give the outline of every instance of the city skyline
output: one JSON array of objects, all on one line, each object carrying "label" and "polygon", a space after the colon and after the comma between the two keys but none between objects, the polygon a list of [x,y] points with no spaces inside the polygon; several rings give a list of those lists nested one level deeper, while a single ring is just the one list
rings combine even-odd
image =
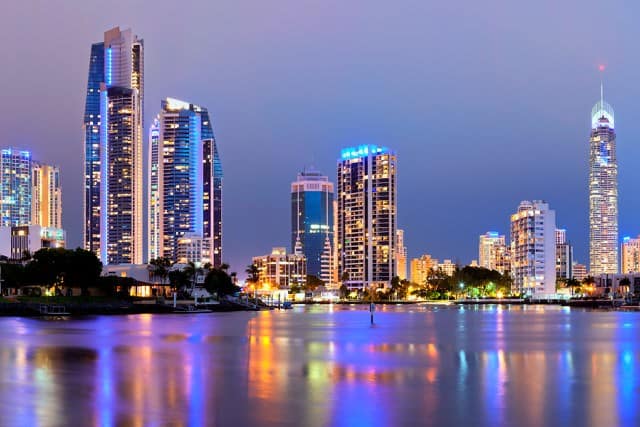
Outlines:
[{"label": "city skyline", "polygon": [[[286,43],[282,48],[284,59],[270,71],[258,55],[255,72],[240,66],[252,63],[246,55],[263,35],[272,49],[280,38],[270,30],[270,19],[250,40],[250,46],[239,44],[230,49],[212,49],[219,65],[205,76],[199,73],[203,61],[188,67],[173,65],[175,55],[193,55],[208,43],[183,44],[187,34],[161,35],[142,20],[144,11],[134,6],[125,23],[122,18],[126,6],[117,4],[105,16],[83,23],[76,34],[60,34],[62,42],[70,47],[46,61],[67,66],[52,69],[46,83],[54,95],[60,86],[69,99],[54,96],[61,108],[55,109],[44,99],[42,123],[25,123],[18,114],[25,111],[19,96],[11,109],[4,108],[0,125],[7,130],[6,145],[31,150],[35,157],[60,166],[65,193],[64,226],[70,247],[81,246],[80,172],[77,156],[81,138],[78,122],[84,102],[80,95],[86,84],[86,62],[90,43],[112,26],[130,27],[145,39],[145,48],[154,65],[146,64],[146,111],[153,112],[162,96],[172,96],[208,106],[218,129],[223,161],[232,167],[226,169],[225,211],[230,221],[225,224],[226,260],[240,273],[253,254],[266,252],[275,245],[286,246],[289,228],[287,190],[292,175],[309,163],[321,170],[331,171],[340,148],[363,143],[382,143],[393,148],[399,155],[398,225],[404,229],[410,258],[426,252],[439,259],[458,258],[463,265],[476,257],[477,235],[488,230],[508,233],[508,214],[521,199],[545,198],[558,214],[558,220],[571,234],[579,263],[588,263],[587,168],[588,109],[598,98],[597,62],[607,62],[610,69],[605,77],[608,95],[617,112],[620,195],[620,236],[637,235],[640,229],[632,214],[640,205],[633,187],[638,180],[631,165],[639,150],[633,146],[639,132],[631,118],[638,111],[633,103],[637,91],[630,76],[637,65],[621,53],[631,37],[624,25],[614,31],[619,41],[607,53],[607,59],[592,55],[612,40],[589,38],[585,27],[576,26],[568,37],[582,37],[590,52],[577,51],[570,61],[558,60],[564,43],[554,52],[541,49],[557,38],[541,34],[540,49],[529,45],[523,50],[534,55],[536,63],[521,60],[516,65],[494,58],[504,68],[490,69],[496,76],[486,80],[479,71],[490,63],[482,62],[470,73],[463,72],[444,56],[433,70],[412,54],[393,60],[410,70],[429,71],[412,87],[422,96],[428,94],[428,103],[412,96],[404,84],[383,85],[375,92],[372,85],[382,81],[382,75],[365,76],[356,91],[334,92],[332,84],[341,83],[306,57],[307,63],[295,63],[295,46]],[[284,73],[309,94],[303,99],[286,90],[276,98],[268,83],[281,91],[280,74],[287,65],[301,76]],[[338,44],[313,36],[310,46],[314,51],[340,53]],[[363,64],[349,63],[344,71],[348,74],[370,69],[379,62],[364,52]],[[502,162],[501,158],[518,156],[530,144],[540,144],[540,151],[515,162]],[[377,39],[361,24],[355,26],[355,40]],[[497,134],[484,128],[497,114],[505,124]],[[374,4],[364,16],[373,20],[382,14],[382,7]],[[518,188],[503,179],[517,171],[522,174]],[[554,64],[556,71],[541,75],[540,63]],[[33,18],[39,20],[59,13],[46,8]],[[536,169],[554,171],[549,178],[535,179]],[[184,73],[196,78],[197,86],[181,82]],[[505,45],[493,43],[499,54],[511,52]],[[344,33],[348,22],[331,15]],[[402,70],[383,69],[392,76],[403,77]],[[492,161],[501,173],[486,173]],[[242,88],[232,71],[237,71],[247,88]],[[480,31],[479,38],[493,40],[493,35]],[[18,88],[22,88],[20,79],[6,78]],[[3,46],[9,57],[16,57],[10,46]],[[452,45],[465,50],[460,40],[452,40]],[[31,78],[35,90],[41,91],[40,82]],[[145,130],[153,117],[146,113]],[[322,130],[310,119],[320,119]],[[495,92],[496,102],[485,96]],[[320,88],[328,94],[318,98]],[[473,216],[465,212],[474,205]],[[43,19],[43,29],[52,29]],[[500,27],[497,34],[510,33]],[[311,17],[301,14],[307,24]],[[448,13],[437,9],[436,16]],[[181,43],[189,48],[181,53]],[[548,159],[541,154],[554,152]],[[428,197],[421,189],[430,188]],[[408,27],[422,32],[415,24]],[[427,41],[427,48],[438,50]]]}]

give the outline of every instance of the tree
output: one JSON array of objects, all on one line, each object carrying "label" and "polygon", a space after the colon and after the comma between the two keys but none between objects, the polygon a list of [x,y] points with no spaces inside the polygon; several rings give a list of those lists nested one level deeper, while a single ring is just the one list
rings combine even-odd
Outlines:
[{"label": "tree", "polygon": [[304,289],[305,291],[310,292],[315,291],[318,287],[322,287],[326,283],[314,275],[307,275],[305,284]]},{"label": "tree", "polygon": [[259,270],[256,264],[250,264],[252,265],[248,265],[245,271],[247,273],[247,277],[246,282],[253,285],[254,287],[258,284],[260,277]]},{"label": "tree", "polygon": [[237,292],[239,292],[240,288],[234,284],[230,276],[226,271],[219,268],[213,268],[207,275],[204,282],[204,287],[209,293],[217,295],[218,299],[227,295],[231,295]]},{"label": "tree", "polygon": [[162,284],[164,284],[169,275],[169,269],[172,264],[171,260],[167,257],[159,257],[149,261],[149,270],[151,273],[152,277],[156,277],[160,278]]}]

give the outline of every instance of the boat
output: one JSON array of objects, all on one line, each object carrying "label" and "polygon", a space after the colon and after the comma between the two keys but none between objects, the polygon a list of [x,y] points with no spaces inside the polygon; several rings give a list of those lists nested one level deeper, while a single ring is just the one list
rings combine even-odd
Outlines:
[{"label": "boat", "polygon": [[61,317],[70,316],[70,313],[66,311],[65,305],[58,305],[40,304],[38,311],[39,311],[40,315],[47,317]]}]

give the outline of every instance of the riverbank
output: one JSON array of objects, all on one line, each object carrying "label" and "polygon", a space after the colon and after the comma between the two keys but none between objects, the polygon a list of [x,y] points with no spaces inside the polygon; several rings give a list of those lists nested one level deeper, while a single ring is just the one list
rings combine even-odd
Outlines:
[{"label": "riverbank", "polygon": [[[177,311],[172,305],[165,303],[159,303],[154,300],[143,299],[135,300],[122,300],[110,298],[90,297],[31,297],[12,300],[4,299],[0,301],[0,316],[38,317],[42,316],[53,315],[58,311],[71,316],[102,315],[160,314],[170,314]],[[215,312],[245,311],[249,309],[243,305],[227,302],[211,304],[200,304],[199,307]],[[193,303],[189,304],[179,304],[178,309],[187,307]]]}]

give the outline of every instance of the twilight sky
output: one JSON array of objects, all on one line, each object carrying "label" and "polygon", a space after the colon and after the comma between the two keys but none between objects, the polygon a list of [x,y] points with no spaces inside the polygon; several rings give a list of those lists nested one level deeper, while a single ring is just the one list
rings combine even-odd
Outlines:
[{"label": "twilight sky", "polygon": [[638,49],[640,5],[637,1],[545,0],[530,2],[508,0],[388,1],[333,0],[95,1],[4,0],[0,18],[0,145],[31,149],[36,159],[62,166],[64,217],[70,247],[81,245],[82,193],[82,121],[90,44],[102,40],[104,31],[114,26],[130,27],[145,40],[145,127],[159,110],[161,97],[175,97],[209,107],[224,167],[224,258],[240,273],[253,257],[289,243],[289,186],[299,170],[311,163],[335,180],[335,163],[341,147],[366,143],[386,145],[396,150],[399,160],[399,221],[412,257],[424,253],[465,263],[477,257],[478,235],[492,229],[508,234],[509,217],[522,199],[546,199],[557,214],[558,226],[566,228],[579,262],[587,262],[588,242],[587,158],[591,108],[599,96],[598,63],[606,64],[605,97],[615,108],[618,142],[621,236],[640,234],[640,198],[639,137],[640,57]]}]

